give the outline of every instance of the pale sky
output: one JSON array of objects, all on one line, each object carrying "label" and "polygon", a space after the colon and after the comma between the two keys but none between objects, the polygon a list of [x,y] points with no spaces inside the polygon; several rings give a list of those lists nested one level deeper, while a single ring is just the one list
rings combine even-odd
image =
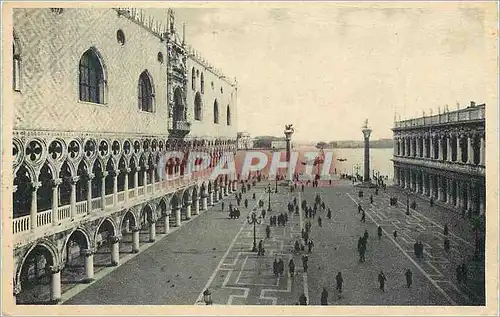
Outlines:
[{"label": "pale sky", "polygon": [[175,8],[178,31],[182,32],[182,23],[186,22],[186,41],[229,77],[238,79],[238,130],[250,132],[252,136],[265,135],[282,136],[285,123],[293,123],[295,129],[294,140],[299,141],[325,141],[353,139],[362,139],[361,127],[367,117],[373,130],[372,139],[391,138],[395,111],[403,119],[422,115],[422,109],[427,115],[431,110],[435,114],[447,104],[454,110],[458,101],[464,108],[472,99],[479,103],[488,102],[486,86],[497,80],[487,70],[491,65],[492,51],[487,49],[487,42],[492,40],[484,21],[486,12],[480,8],[437,8],[418,3],[421,8],[385,8],[341,7],[338,3],[308,5],[302,4],[280,8],[267,8],[247,5],[236,8]]}]

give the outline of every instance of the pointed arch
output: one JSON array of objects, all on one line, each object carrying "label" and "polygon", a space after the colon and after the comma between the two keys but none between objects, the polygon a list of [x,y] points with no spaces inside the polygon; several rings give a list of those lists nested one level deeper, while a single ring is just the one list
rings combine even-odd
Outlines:
[{"label": "pointed arch", "polygon": [[183,95],[183,91],[182,88],[178,87],[174,90],[174,107],[173,120],[176,121],[185,121],[186,119],[186,113]]},{"label": "pointed arch", "polygon": [[192,67],[191,74],[191,78],[192,90],[195,90],[196,88],[196,72],[194,67]]},{"label": "pointed arch", "polygon": [[203,119],[203,107],[202,100],[200,92],[196,92],[194,104],[195,104],[194,115],[194,119],[200,121]]},{"label": "pointed arch", "polygon": [[215,99],[213,107],[213,123],[215,124],[219,124],[219,109],[217,99]]},{"label": "pointed arch", "polygon": [[91,47],[81,55],[79,66],[79,97],[81,101],[90,102],[100,104],[106,104],[107,86],[107,76],[105,66],[101,56],[95,47]]},{"label": "pointed arch", "polygon": [[148,70],[144,70],[139,76],[138,87],[138,104],[139,110],[147,112],[155,112],[154,106],[155,92],[155,88],[152,76],[151,75]]},{"label": "pointed arch", "polygon": [[231,106],[227,105],[226,118],[227,127],[228,126],[232,125],[231,124],[231,112],[230,107]]}]

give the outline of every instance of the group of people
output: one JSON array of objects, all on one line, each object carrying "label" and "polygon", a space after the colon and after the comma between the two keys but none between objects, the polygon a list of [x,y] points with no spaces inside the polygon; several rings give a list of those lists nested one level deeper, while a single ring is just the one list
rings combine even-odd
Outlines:
[{"label": "group of people", "polygon": [[270,225],[273,226],[286,226],[286,225],[288,221],[288,215],[283,213],[282,213],[281,214],[277,216],[275,215],[270,217]]},{"label": "group of people", "polygon": [[273,263],[273,273],[275,277],[281,277],[283,276],[284,268],[284,263],[282,259],[280,258],[276,258]]},{"label": "group of people", "polygon": [[414,245],[414,253],[417,258],[423,258],[424,254],[424,246],[422,242],[416,241]]}]

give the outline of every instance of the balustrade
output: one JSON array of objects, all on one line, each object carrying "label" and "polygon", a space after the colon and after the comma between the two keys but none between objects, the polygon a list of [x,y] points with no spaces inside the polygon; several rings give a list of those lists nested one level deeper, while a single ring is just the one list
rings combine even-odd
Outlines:
[{"label": "balustrade", "polygon": [[119,192],[118,195],[118,202],[123,202],[125,199],[125,192],[123,191],[121,192]]},{"label": "balustrade", "polygon": [[87,201],[81,201],[77,203],[76,204],[76,214],[79,215],[83,215],[87,214]]},{"label": "balustrade", "polygon": [[113,205],[113,198],[114,194],[109,194],[105,196],[105,206],[108,206]]},{"label": "balustrade", "polygon": [[14,234],[22,232],[29,231],[30,229],[30,222],[31,216],[29,215],[25,216],[16,218],[13,219],[13,232]]},{"label": "balustrade", "polygon": [[92,211],[93,210],[101,209],[102,207],[102,201],[100,197],[96,197],[98,198],[93,198],[91,202],[92,207]]},{"label": "balustrade", "polygon": [[60,221],[71,217],[71,205],[67,205],[58,208],[58,220]]}]

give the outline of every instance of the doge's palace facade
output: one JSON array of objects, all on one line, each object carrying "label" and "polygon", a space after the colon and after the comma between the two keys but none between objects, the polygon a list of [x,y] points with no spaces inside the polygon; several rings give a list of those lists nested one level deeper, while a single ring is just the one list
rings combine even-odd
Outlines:
[{"label": "doge's palace facade", "polygon": [[[141,244],[155,241],[157,231],[166,234],[236,189],[234,174],[211,180],[209,176],[223,154],[236,151],[237,84],[223,75],[187,45],[183,35],[176,31],[174,11],[168,10],[165,21],[155,21],[139,10],[118,8],[100,9],[38,8],[34,9],[14,9],[13,60],[13,208],[14,260],[13,291],[18,303],[58,302],[63,292],[73,284],[92,281],[96,267],[118,265],[123,254],[138,252]],[[210,168],[202,171],[198,168],[188,171],[187,156],[190,151],[201,151],[210,155]],[[158,168],[163,154],[169,151],[186,152],[185,159],[168,159],[164,174]]]}]

